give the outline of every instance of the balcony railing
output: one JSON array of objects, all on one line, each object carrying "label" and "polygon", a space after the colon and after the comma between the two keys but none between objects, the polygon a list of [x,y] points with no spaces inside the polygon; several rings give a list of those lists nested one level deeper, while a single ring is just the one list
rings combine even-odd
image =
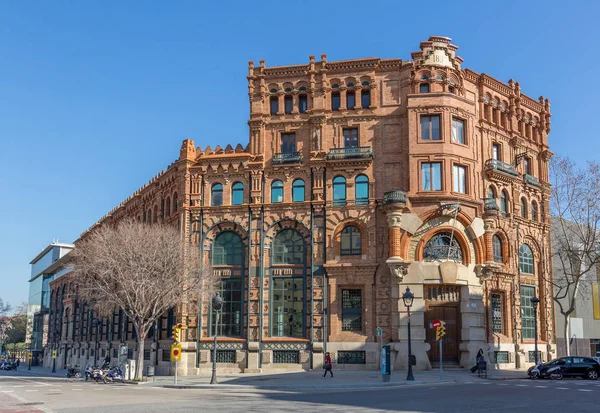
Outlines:
[{"label": "balcony railing", "polygon": [[373,158],[373,153],[371,147],[366,146],[362,147],[336,148],[330,150],[327,156],[327,159],[339,159],[362,158]]},{"label": "balcony railing", "polygon": [[484,198],[484,210],[487,211],[499,211],[499,206],[498,206],[495,198]]},{"label": "balcony railing", "polygon": [[539,179],[534,176],[529,174],[525,174],[524,177],[525,183],[529,185],[540,187],[541,185]]},{"label": "balcony railing", "polygon": [[485,164],[486,169],[496,170],[513,176],[518,176],[518,173],[513,165],[494,159],[488,159]]},{"label": "balcony railing", "polygon": [[287,153],[278,153],[274,154],[272,161],[273,164],[296,163],[300,162],[302,161],[302,157],[300,152],[291,152]]},{"label": "balcony railing", "polygon": [[398,190],[393,191],[385,192],[383,200],[383,205],[394,204],[406,204],[407,201],[406,196],[406,192]]}]

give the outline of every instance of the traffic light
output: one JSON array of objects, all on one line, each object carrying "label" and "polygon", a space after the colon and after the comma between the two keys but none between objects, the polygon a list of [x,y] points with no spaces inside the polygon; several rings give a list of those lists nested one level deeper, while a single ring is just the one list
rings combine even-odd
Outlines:
[{"label": "traffic light", "polygon": [[172,327],[172,337],[175,342],[178,343],[181,341],[181,331],[182,325],[180,322]]},{"label": "traffic light", "polygon": [[440,321],[440,325],[436,330],[436,341],[438,341],[442,339],[445,335],[446,334],[445,327],[445,323],[444,321]]}]

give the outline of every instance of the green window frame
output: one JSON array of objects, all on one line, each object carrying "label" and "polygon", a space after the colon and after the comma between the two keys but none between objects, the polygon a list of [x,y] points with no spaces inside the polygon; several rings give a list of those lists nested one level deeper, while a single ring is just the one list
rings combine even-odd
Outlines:
[{"label": "green window frame", "polygon": [[534,263],[533,254],[531,248],[526,244],[522,244],[519,249],[519,268],[521,273],[530,274],[534,274]]},{"label": "green window frame", "polygon": [[535,287],[527,285],[520,285],[521,305],[521,331],[523,339],[535,339],[535,312],[533,304],[531,302],[531,298],[535,296]]},{"label": "green window frame", "polygon": [[230,231],[226,231],[219,234],[213,242],[212,249],[212,266],[225,266],[242,265],[243,263],[244,249],[242,240],[240,236],[234,232]]},{"label": "green window frame", "polygon": [[298,231],[291,229],[286,229],[279,232],[273,240],[272,250],[273,264],[303,264],[305,257],[305,243],[303,237]]},{"label": "green window frame", "polygon": [[272,279],[271,320],[271,337],[293,337],[302,338],[304,335],[304,279],[301,277],[275,277]]}]

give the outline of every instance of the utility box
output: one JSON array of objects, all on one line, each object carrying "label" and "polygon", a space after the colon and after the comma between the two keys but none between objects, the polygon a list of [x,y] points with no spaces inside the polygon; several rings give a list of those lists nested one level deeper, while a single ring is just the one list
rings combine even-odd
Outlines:
[{"label": "utility box", "polygon": [[382,346],[381,355],[381,368],[382,378],[383,382],[390,382],[391,376],[391,358],[390,360],[391,349],[390,345]]}]

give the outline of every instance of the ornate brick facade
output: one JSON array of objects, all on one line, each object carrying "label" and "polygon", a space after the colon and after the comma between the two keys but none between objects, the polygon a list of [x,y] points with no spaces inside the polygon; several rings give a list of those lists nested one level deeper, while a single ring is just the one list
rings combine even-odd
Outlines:
[{"label": "ornate brick facade", "polygon": [[[327,350],[341,367],[375,368],[379,347],[376,326],[383,328],[383,340],[392,344],[396,368],[406,368],[407,320],[401,297],[407,286],[416,295],[411,313],[412,339],[417,368],[427,369],[439,359],[429,323],[435,317],[445,317],[449,333],[444,346],[448,361],[469,367],[481,347],[489,358],[524,366],[531,350],[528,302],[521,303],[521,291],[534,292],[540,299],[539,335],[544,359],[554,355],[550,289],[541,276],[549,271],[548,175],[550,116],[548,99],[533,100],[521,93],[519,82],[502,83],[493,78],[461,67],[463,62],[448,38],[431,36],[409,60],[375,58],[328,62],[324,54],[319,62],[311,55],[308,64],[272,68],[249,61],[248,86],[250,110],[248,146],[199,148],[189,139],[183,142],[178,160],[95,225],[132,215],[147,223],[168,222],[180,227],[182,234],[204,249],[206,262],[228,283],[224,294],[242,302],[222,317],[227,333],[219,336],[219,349],[233,358],[220,364],[225,370],[250,371],[319,368]],[[200,314],[189,314],[183,305],[173,317],[185,324],[186,338],[181,374],[197,374],[209,369],[213,316],[204,302]],[[240,260],[229,262],[225,245],[234,245],[241,239]],[[528,244],[533,257],[524,249],[523,260],[533,265],[519,272],[519,245]],[[228,244],[223,237],[215,250],[217,237],[230,232]],[[164,330],[157,346],[168,345]]]}]

